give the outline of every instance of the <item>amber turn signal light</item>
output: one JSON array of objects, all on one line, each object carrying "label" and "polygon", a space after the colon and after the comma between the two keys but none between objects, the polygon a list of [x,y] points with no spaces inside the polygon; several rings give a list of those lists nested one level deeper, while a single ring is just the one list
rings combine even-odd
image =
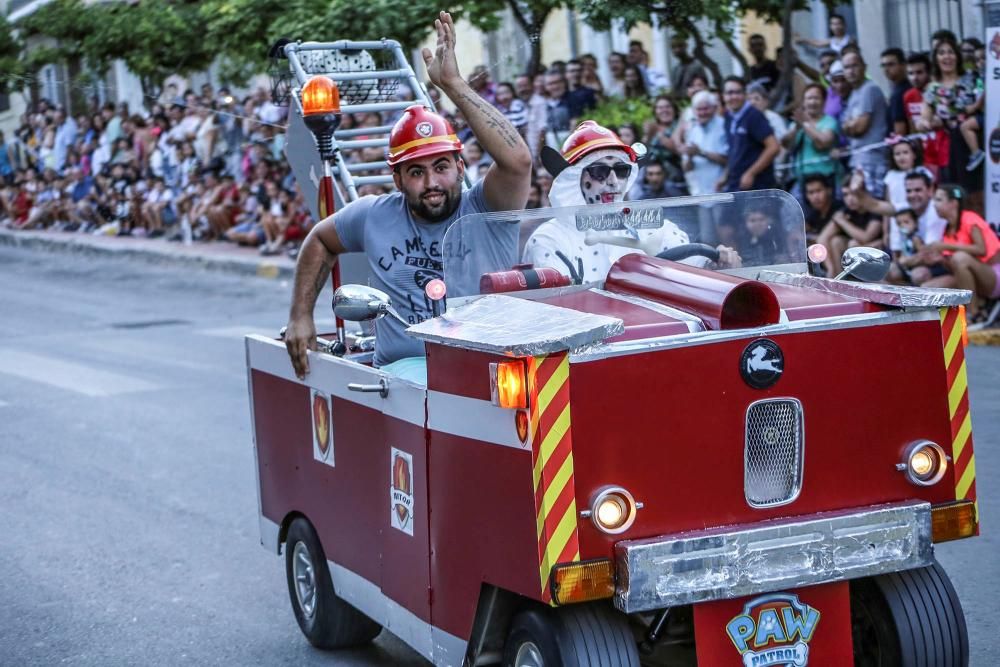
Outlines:
[{"label": "amber turn signal light", "polygon": [[978,528],[978,520],[975,503],[971,501],[959,501],[943,505],[933,506],[931,511],[932,541],[936,543],[976,536]]},{"label": "amber turn signal light", "polygon": [[316,75],[309,79],[301,90],[303,114],[307,116],[317,114],[340,113],[340,104],[339,91],[335,83],[327,77],[322,75]]},{"label": "amber turn signal light", "polygon": [[524,409],[528,407],[526,371],[526,363],[522,360],[503,361],[490,364],[491,398],[493,403],[503,408]]},{"label": "amber turn signal light", "polygon": [[607,558],[588,561],[556,565],[552,570],[550,580],[553,603],[559,605],[611,598],[615,591],[615,581],[613,563]]},{"label": "amber turn signal light", "polygon": [[958,307],[958,321],[961,327],[961,337],[963,348],[967,348],[969,340],[968,333],[968,323],[966,315],[966,308],[963,304]]}]

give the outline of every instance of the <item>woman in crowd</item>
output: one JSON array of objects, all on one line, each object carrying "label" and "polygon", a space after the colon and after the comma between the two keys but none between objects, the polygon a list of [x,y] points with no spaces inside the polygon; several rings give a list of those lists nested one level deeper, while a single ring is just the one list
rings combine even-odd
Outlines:
[{"label": "woman in crowd", "polygon": [[[923,286],[931,287],[947,287],[970,290],[977,296],[989,300],[1000,299],[1000,240],[980,215],[965,208],[965,191],[958,184],[941,184],[936,190],[933,202],[936,212],[947,222],[942,240],[926,246],[928,250],[939,252],[945,256],[951,275],[935,278]],[[975,299],[966,307],[970,323],[979,323],[987,314]]]},{"label": "woman in crowd", "polygon": [[637,126],[632,123],[624,123],[616,128],[616,133],[623,143],[630,146],[640,140],[640,135]]},{"label": "woman in crowd", "polygon": [[645,81],[641,71],[636,65],[629,65],[625,68],[624,75],[624,97],[628,99],[645,99],[649,97]]},{"label": "woman in crowd", "polygon": [[938,173],[940,181],[953,182],[965,185],[971,175],[966,169],[970,153],[961,134],[961,123],[966,117],[960,102],[967,96],[961,85],[964,68],[957,43],[947,35],[938,41],[932,55],[932,80],[924,91],[924,103],[918,130],[937,133]]},{"label": "woman in crowd", "polygon": [[604,93],[604,87],[598,74],[598,66],[597,59],[591,54],[584,54],[579,57],[582,66],[581,79],[581,85],[591,89],[599,99],[603,97]]},{"label": "woman in crowd", "polygon": [[[909,204],[906,196],[905,179],[907,174],[915,169],[923,168],[923,149],[921,141],[895,138],[889,138],[893,142],[890,148],[890,167],[884,179],[885,191],[885,198],[897,211],[909,208]],[[883,236],[888,240],[889,248],[893,251],[900,251],[902,242],[899,229],[894,217],[885,217],[884,232]]]},{"label": "woman in crowd", "polygon": [[801,101],[793,115],[794,125],[780,138],[783,144],[792,154],[793,170],[792,174],[795,181],[794,191],[801,194],[805,177],[815,173],[825,176],[831,181],[836,177],[838,162],[831,157],[831,151],[836,145],[838,123],[834,118],[824,113],[827,92],[824,87],[816,82],[805,87]]},{"label": "woman in crowd", "polygon": [[[653,102],[653,119],[646,123],[643,142],[648,147],[650,160],[663,163],[668,172],[668,177],[674,181],[681,172],[681,164],[679,144],[675,136],[679,123],[679,110],[674,100],[669,95],[658,95]],[[674,173],[670,174],[672,166]]]},{"label": "woman in crowd", "polygon": [[627,58],[624,54],[617,52],[612,52],[608,57],[608,64],[610,72],[610,80],[605,87],[605,91],[608,96],[615,97],[625,97],[625,72],[627,64]]}]

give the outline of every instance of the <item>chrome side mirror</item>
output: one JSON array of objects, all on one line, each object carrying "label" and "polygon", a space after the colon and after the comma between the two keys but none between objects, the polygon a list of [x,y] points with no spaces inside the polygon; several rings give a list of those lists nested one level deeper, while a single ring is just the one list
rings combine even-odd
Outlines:
[{"label": "chrome side mirror", "polygon": [[846,250],[841,258],[843,270],[835,279],[840,280],[848,276],[852,276],[863,282],[880,282],[888,274],[891,264],[890,256],[885,251],[867,247],[854,247]]},{"label": "chrome side mirror", "polygon": [[377,289],[362,285],[343,285],[335,291],[333,302],[333,309],[336,317],[349,321],[367,321],[379,318],[387,314],[391,314],[405,326],[410,326],[395,311],[392,307],[389,295]]}]

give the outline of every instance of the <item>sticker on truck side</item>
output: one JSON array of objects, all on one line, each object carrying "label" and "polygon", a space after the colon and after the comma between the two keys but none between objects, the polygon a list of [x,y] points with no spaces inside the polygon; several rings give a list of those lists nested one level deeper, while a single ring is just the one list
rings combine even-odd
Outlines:
[{"label": "sticker on truck side", "polygon": [[412,454],[391,447],[390,470],[391,481],[390,488],[390,516],[391,526],[409,535],[413,536],[413,477]]},{"label": "sticker on truck side", "polygon": [[315,460],[334,466],[332,408],[329,396],[323,392],[312,389],[311,394],[312,427],[313,441],[313,452]]}]

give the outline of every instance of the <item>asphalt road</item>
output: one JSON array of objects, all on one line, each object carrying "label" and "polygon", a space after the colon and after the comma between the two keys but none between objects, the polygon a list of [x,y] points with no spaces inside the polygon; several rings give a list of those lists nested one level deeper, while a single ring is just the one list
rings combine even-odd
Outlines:
[{"label": "asphalt road", "polygon": [[[421,658],[384,632],[371,649],[327,655],[311,649],[301,636],[288,604],[282,561],[260,547],[242,335],[248,332],[274,333],[284,323],[290,287],[281,282],[130,262],[40,253],[2,247],[0,259],[0,665],[185,665],[421,665]],[[972,348],[969,355],[983,537],[940,546],[937,552],[959,591],[969,624],[974,666],[996,664],[1000,643],[994,621],[1000,611],[1000,495],[996,489],[1000,473],[1000,348]]]}]

